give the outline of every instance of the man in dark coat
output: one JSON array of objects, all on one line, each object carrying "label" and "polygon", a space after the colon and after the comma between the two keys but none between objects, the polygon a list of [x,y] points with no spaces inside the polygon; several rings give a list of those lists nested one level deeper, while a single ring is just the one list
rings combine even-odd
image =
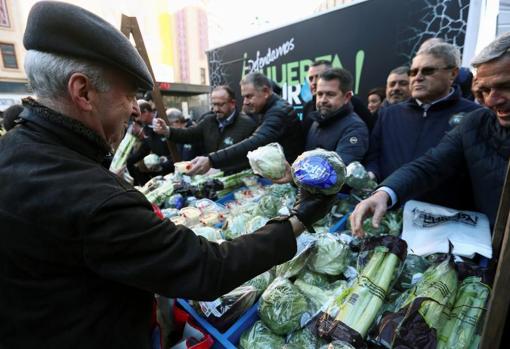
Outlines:
[{"label": "man in dark coat", "polygon": [[354,111],[350,101],[352,94],[352,84],[353,80],[351,75],[347,70],[338,68],[327,70],[320,75],[317,85],[317,107],[318,111],[312,113],[310,117],[313,121],[306,139],[305,150],[312,150],[318,148],[337,152],[340,156],[346,165],[354,161],[361,161],[368,149],[369,136],[367,127]]},{"label": "man in dark coat", "polygon": [[[211,96],[212,112],[205,115],[197,125],[184,129],[169,128],[161,119],[156,120],[155,131],[160,134],[164,135],[174,142],[179,143],[203,143],[206,155],[228,147],[241,141],[249,137],[256,128],[256,122],[243,112],[240,112],[236,106],[235,94],[229,86],[222,85],[213,89]],[[229,173],[235,172],[249,167],[248,161],[246,160],[228,165],[223,168],[224,172]]]},{"label": "man in dark coat", "polygon": [[296,252],[295,237],[327,211],[331,198],[318,198],[302,193],[291,216],[272,221],[254,233],[220,244],[209,242],[187,228],[156,217],[149,202],[139,191],[101,165],[112,144],[123,136],[124,124],[136,107],[136,87],[149,90],[154,86],[151,75],[137,51],[123,34],[101,18],[79,7],[61,2],[42,1],[34,5],[28,17],[24,40],[26,50],[25,70],[37,99],[25,99],[21,124],[0,139],[0,183],[8,183],[0,192],[0,347],[5,349],[46,348],[126,348],[147,349],[151,347],[151,316],[155,292],[170,297],[182,297],[198,300],[212,300],[261,273],[293,257]]},{"label": "man in dark coat", "polygon": [[[302,118],[304,134],[307,134],[314,120],[311,118],[311,114],[317,110],[317,100],[316,96],[317,90],[317,85],[320,74],[327,70],[332,68],[332,64],[328,61],[322,60],[318,60],[313,63],[308,70],[307,75],[310,91],[312,95],[312,99],[305,103],[303,107],[303,114]],[[375,120],[368,109],[359,97],[352,95],[350,101],[354,111],[365,123],[370,131],[373,128]]]},{"label": "man in dark coat", "polygon": [[193,166],[189,174],[201,174],[206,172],[211,168],[225,169],[235,163],[245,162],[247,152],[276,141],[282,146],[288,162],[293,162],[298,155],[302,153],[304,146],[304,139],[301,124],[292,106],[286,101],[273,93],[271,81],[261,73],[255,72],[245,76],[240,83],[243,100],[243,109],[247,114],[256,115],[260,120],[259,125],[250,137],[236,144],[211,153],[206,157],[198,157],[191,161]]},{"label": "man in dark coat", "polygon": [[510,33],[506,33],[498,38],[477,55],[472,63],[476,70],[476,76],[484,103],[490,109],[478,109],[465,116],[460,125],[448,133],[437,146],[432,148],[422,156],[398,170],[386,179],[372,196],[358,204],[351,217],[351,222],[354,234],[360,236],[364,235],[362,223],[367,216],[373,215],[373,226],[377,227],[388,207],[399,204],[416,197],[425,191],[432,189],[450,179],[456,179],[463,168],[467,168],[470,180],[470,186],[464,190],[472,190],[474,194],[475,209],[487,215],[492,226],[494,225],[510,153],[510,81]]},{"label": "man in dark coat", "polygon": [[[410,81],[412,98],[405,102],[393,104],[380,110],[377,123],[371,135],[369,151],[366,158],[367,170],[374,174],[377,181],[382,181],[402,166],[425,154],[427,150],[436,145],[451,128],[450,119],[455,115],[469,112],[481,107],[468,100],[462,98],[458,89],[452,87],[460,62],[460,53],[455,46],[444,43],[440,43],[419,52],[413,60],[410,72]],[[471,204],[470,191],[465,190],[469,180],[465,177],[456,179],[435,189],[425,192],[417,199],[445,206],[469,209]]]}]

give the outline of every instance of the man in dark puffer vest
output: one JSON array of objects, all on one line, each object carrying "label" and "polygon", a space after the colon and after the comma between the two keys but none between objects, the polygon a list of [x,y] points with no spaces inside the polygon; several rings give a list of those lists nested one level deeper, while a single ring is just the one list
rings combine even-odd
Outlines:
[{"label": "man in dark puffer vest", "polygon": [[388,206],[401,203],[437,186],[444,181],[458,176],[459,170],[464,167],[468,169],[471,185],[471,189],[474,194],[475,209],[487,215],[492,226],[494,225],[510,152],[510,72],[510,33],[506,33],[490,44],[475,57],[472,63],[477,70],[477,79],[484,103],[491,110],[485,109],[476,110],[467,115],[460,125],[447,134],[436,147],[429,150],[426,154],[398,170],[386,179],[372,196],[358,204],[350,219],[354,234],[363,237],[362,222],[366,216],[373,214],[374,227],[378,225]]}]

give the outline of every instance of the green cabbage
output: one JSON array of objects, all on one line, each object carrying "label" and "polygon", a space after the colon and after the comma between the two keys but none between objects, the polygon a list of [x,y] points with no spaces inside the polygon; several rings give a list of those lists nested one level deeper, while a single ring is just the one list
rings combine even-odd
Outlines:
[{"label": "green cabbage", "polygon": [[302,321],[306,320],[311,315],[307,312],[309,306],[305,296],[288,279],[277,277],[262,295],[260,299],[258,312],[261,319],[274,333],[281,335],[285,335],[300,328]]},{"label": "green cabbage", "polygon": [[350,261],[351,253],[349,246],[345,244],[338,238],[332,234],[328,233],[323,234],[319,234],[316,244],[317,247],[316,252],[310,259],[309,268],[313,271],[324,274],[333,275],[340,275],[347,267]]},{"label": "green cabbage", "polygon": [[206,239],[210,241],[214,241],[221,240],[222,238],[220,231],[211,227],[203,226],[193,227],[192,229],[196,235],[205,237]]},{"label": "green cabbage", "polygon": [[272,218],[278,215],[278,212],[282,205],[281,201],[278,197],[271,195],[264,195],[258,202],[256,209],[254,210],[253,214],[257,216],[262,216]]},{"label": "green cabbage", "polygon": [[246,282],[244,285],[254,286],[257,290],[258,297],[259,296],[267,289],[267,287],[274,281],[275,277],[273,270],[270,270],[265,272]]},{"label": "green cabbage", "polygon": [[373,190],[377,185],[377,183],[371,179],[368,173],[361,163],[354,161],[347,166],[346,171],[346,177],[345,181],[347,185],[354,189],[361,190]]},{"label": "green cabbage", "polygon": [[300,272],[305,266],[309,260],[309,258],[313,255],[315,250],[314,243],[309,243],[300,249],[298,248],[297,254],[290,260],[280,265],[276,266],[276,274],[278,277],[289,278],[294,276],[300,273]]},{"label": "green cabbage", "polygon": [[328,277],[325,275],[313,272],[306,268],[301,271],[301,272],[298,277],[298,280],[300,280],[308,284],[319,287],[320,288],[324,288],[328,286],[329,284]]},{"label": "green cabbage", "polygon": [[273,333],[271,331],[265,324],[258,320],[250,329],[242,334],[240,340],[240,349],[260,349],[277,348],[281,348],[284,344],[284,338]]},{"label": "green cabbage", "polygon": [[315,349],[318,343],[318,339],[309,328],[305,328],[292,334],[288,340],[287,347],[294,346],[297,348],[310,349]]},{"label": "green cabbage", "polygon": [[277,143],[270,143],[270,144],[260,147],[253,151],[250,151],[246,154],[253,172],[269,179],[280,179],[285,175],[286,169],[286,159],[282,147]]},{"label": "green cabbage", "polygon": [[341,158],[336,152],[319,149],[305,152],[298,157],[293,164],[291,169],[293,179],[297,186],[306,190],[311,193],[321,193],[326,195],[330,195],[338,193],[344,184],[346,172],[345,166]]},{"label": "green cabbage", "polygon": [[230,215],[227,219],[226,224],[223,230],[223,232],[225,239],[233,239],[239,236],[243,235],[247,233],[247,222],[250,220],[251,216],[245,213],[242,213],[237,215]]}]

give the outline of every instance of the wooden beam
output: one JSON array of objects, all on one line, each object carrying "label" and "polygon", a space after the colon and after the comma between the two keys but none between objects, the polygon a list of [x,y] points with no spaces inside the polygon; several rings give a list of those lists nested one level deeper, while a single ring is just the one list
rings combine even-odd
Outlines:
[{"label": "wooden beam", "polygon": [[510,303],[510,297],[508,297],[508,291],[510,287],[510,218],[510,161],[509,161],[506,174],[493,233],[493,260],[497,262],[497,267],[494,281],[492,286],[492,290],[488,305],[488,310],[485,316],[484,324],[480,346],[481,349],[491,349],[500,347],[501,341]]},{"label": "wooden beam", "polygon": [[[129,40],[132,34],[135,44],[135,46],[141,56],[145,62],[152,77],[154,82],[154,87],[152,93],[152,98],[157,110],[158,117],[162,119],[169,125],[168,119],[167,119],[163,102],[159,87],[156,81],[144,43],[143,39],[136,17],[130,17],[123,14],[121,21],[121,31]],[[167,144],[173,163],[181,161],[180,156],[174,143],[167,140]]]}]

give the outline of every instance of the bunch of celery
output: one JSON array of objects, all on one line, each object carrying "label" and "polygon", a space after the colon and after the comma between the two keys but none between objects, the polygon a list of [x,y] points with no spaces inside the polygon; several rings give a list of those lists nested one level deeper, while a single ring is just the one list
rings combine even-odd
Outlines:
[{"label": "bunch of celery", "polygon": [[110,171],[116,173],[122,169],[126,165],[127,159],[131,151],[137,140],[135,136],[131,134],[131,127],[123,138],[116,151],[112,160],[110,167]]},{"label": "bunch of celery", "polygon": [[375,248],[369,261],[358,276],[353,285],[338,297],[339,311],[335,319],[340,321],[356,331],[364,338],[377,315],[389,290],[395,274],[396,269],[399,267],[400,261],[396,255],[390,252],[388,248],[383,246],[379,246]]},{"label": "bunch of celery", "polygon": [[243,185],[243,178],[254,176],[254,172],[250,169],[246,170],[230,175],[217,178],[223,185],[223,189],[218,191],[217,192],[217,196],[220,197],[224,196],[230,193],[234,189]]},{"label": "bunch of celery", "polygon": [[447,316],[452,306],[457,289],[458,283],[457,274],[449,258],[436,266],[432,266],[427,269],[423,275],[422,279],[412,288],[407,299],[403,302],[403,306],[407,306],[417,298],[426,298],[420,306],[419,311],[429,327],[439,330],[446,320],[445,316]]},{"label": "bunch of celery", "polygon": [[482,318],[486,302],[489,296],[490,290],[488,286],[482,283],[478,277],[467,277],[461,284],[457,292],[454,306],[450,314],[449,319],[442,329],[439,335],[438,349],[444,349],[448,348],[455,349],[459,349],[470,348],[473,343],[480,339],[476,334],[477,328]]}]

